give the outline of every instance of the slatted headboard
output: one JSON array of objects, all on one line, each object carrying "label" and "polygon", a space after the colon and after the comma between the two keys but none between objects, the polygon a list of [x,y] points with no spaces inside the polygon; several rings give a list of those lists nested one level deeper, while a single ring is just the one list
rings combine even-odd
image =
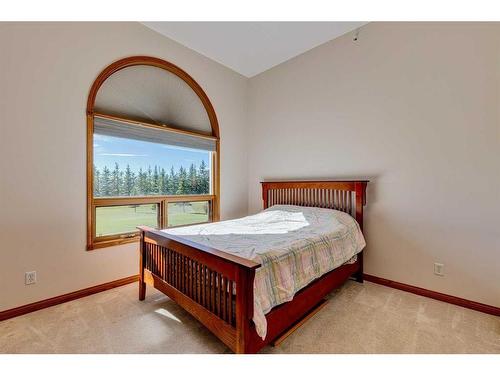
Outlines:
[{"label": "slatted headboard", "polygon": [[261,182],[264,205],[264,209],[277,204],[286,204],[315,207],[329,208],[339,210],[348,213],[356,219],[362,230],[363,226],[363,207],[366,203],[366,190],[367,180],[355,180],[351,181],[279,181]]}]

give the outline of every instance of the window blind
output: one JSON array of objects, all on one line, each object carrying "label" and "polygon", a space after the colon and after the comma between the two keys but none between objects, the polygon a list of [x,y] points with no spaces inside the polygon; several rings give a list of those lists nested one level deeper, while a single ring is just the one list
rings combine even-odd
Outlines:
[{"label": "window blind", "polygon": [[94,116],[94,133],[97,134],[116,137],[163,144],[167,145],[207,151],[216,151],[216,142],[215,138],[202,136],[198,136],[187,134],[166,128],[162,130],[161,126],[151,126],[102,117]]},{"label": "window blind", "polygon": [[122,118],[131,119],[153,123],[167,124],[172,127],[196,132],[202,134],[212,134],[212,128],[207,111],[195,91],[180,77],[170,72],[160,68],[142,65],[136,65],[119,70],[106,79],[100,88],[96,96],[94,109],[96,113],[102,113]]}]

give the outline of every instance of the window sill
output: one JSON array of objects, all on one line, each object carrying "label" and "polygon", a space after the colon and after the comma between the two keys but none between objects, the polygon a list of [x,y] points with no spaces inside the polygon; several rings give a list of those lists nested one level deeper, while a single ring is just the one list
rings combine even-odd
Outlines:
[{"label": "window sill", "polygon": [[140,239],[139,235],[131,238],[116,239],[104,241],[100,241],[92,243],[87,245],[87,250],[89,251],[110,247],[122,245],[130,243],[138,243]]},{"label": "window sill", "polygon": [[[137,243],[140,241],[140,237],[141,236],[137,235],[132,237],[116,238],[109,239],[105,240],[96,241],[87,245],[87,251],[91,251],[93,250],[116,246],[131,243]],[[209,220],[207,221],[201,222],[182,225],[175,226],[171,227],[168,227],[168,229],[184,227],[197,225],[206,224],[218,221],[220,220]]]}]

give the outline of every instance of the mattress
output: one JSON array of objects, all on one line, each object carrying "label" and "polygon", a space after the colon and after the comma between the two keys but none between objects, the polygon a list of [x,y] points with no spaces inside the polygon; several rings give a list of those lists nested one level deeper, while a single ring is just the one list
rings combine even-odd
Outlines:
[{"label": "mattress", "polygon": [[258,335],[264,339],[267,332],[267,323],[265,315],[274,307],[291,300],[297,292],[321,276],[349,261],[365,247],[366,243],[358,224],[350,215],[340,211],[322,208],[287,205],[276,205],[257,214],[238,219],[162,230],[169,234],[180,236],[195,242],[260,263],[261,267],[257,268],[254,283],[254,314],[253,319]]}]

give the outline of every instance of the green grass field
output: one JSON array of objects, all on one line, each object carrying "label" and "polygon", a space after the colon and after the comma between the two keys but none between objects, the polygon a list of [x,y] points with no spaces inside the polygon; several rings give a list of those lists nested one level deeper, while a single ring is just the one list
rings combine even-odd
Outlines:
[{"label": "green grass field", "polygon": [[[137,225],[146,225],[152,227],[157,227],[158,215],[157,206],[153,204],[143,204],[145,205],[127,206],[99,207],[96,211],[96,237],[136,231]],[[189,203],[168,203],[168,222],[169,226],[174,226],[198,223],[208,221],[209,216],[208,211],[208,202],[193,202]]]}]

